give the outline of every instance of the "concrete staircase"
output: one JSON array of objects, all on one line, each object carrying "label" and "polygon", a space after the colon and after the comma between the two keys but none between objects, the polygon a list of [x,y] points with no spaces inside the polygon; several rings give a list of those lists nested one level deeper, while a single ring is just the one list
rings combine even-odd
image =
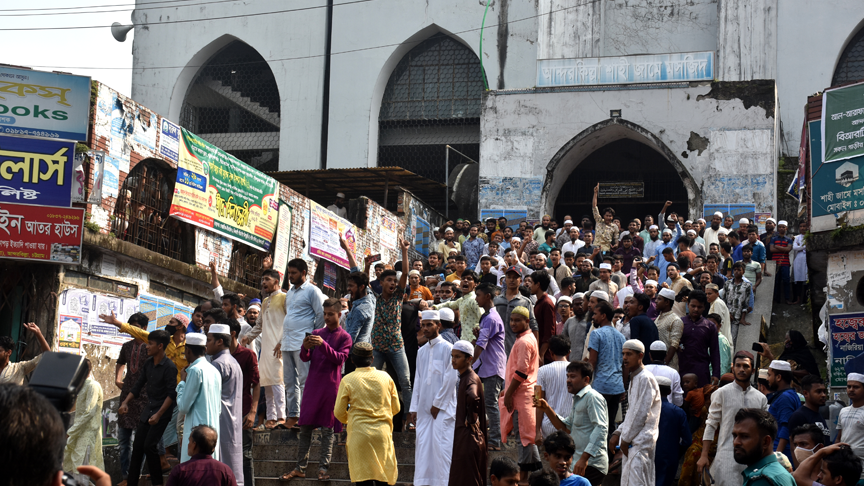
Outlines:
[{"label": "concrete staircase", "polygon": [[[289,481],[283,481],[279,479],[281,475],[294,469],[298,459],[298,443],[297,432],[292,430],[274,430],[255,433],[253,445],[254,471],[256,486],[271,486],[291,484],[300,485],[320,484],[324,485],[343,486],[351,484],[345,445],[334,445],[329,472],[331,477],[330,481],[318,482],[317,478],[320,449],[319,431],[313,433],[311,450],[305,479],[296,478]],[[416,435],[412,432],[394,433],[394,443],[398,468],[397,486],[409,486],[413,483],[415,453],[414,448]],[[515,446],[500,452],[489,452],[489,461],[500,455],[507,455],[516,460]]]}]

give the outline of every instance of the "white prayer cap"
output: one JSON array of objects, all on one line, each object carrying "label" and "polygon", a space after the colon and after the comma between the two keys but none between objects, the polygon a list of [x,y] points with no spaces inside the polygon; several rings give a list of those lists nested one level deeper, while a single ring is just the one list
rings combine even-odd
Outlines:
[{"label": "white prayer cap", "polygon": [[645,281],[644,286],[652,285],[652,286],[656,287],[658,286],[658,282],[655,280],[649,279]]},{"label": "white prayer cap", "polygon": [[572,225],[573,224],[572,220],[565,220],[563,224],[565,225],[570,224]]},{"label": "white prayer cap", "polygon": [[547,258],[545,254],[541,253],[537,253],[535,256],[538,258],[540,258],[545,261]]},{"label": "white prayer cap", "polygon": [[420,276],[420,272],[418,270],[414,269],[412,269],[408,274],[409,276],[416,275]]},{"label": "white prayer cap", "polygon": [[439,311],[435,310],[424,310],[421,314],[421,320],[437,321],[440,320]]},{"label": "white prayer cap", "polygon": [[610,264],[606,263],[601,263],[599,267],[600,270],[610,270],[610,272],[612,268]]},{"label": "white prayer cap", "polygon": [[703,218],[699,218],[698,220],[697,218],[697,222],[705,223],[707,221]]},{"label": "white prayer cap", "polygon": [[656,225],[650,225],[648,229],[651,230],[659,230],[659,227]]},{"label": "white prayer cap", "polygon": [[691,220],[687,220],[686,219],[685,224],[693,224],[693,221]]},{"label": "white prayer cap", "polygon": [[768,221],[772,222],[776,224],[777,220],[772,217],[768,217],[770,218],[767,218],[766,222]]},{"label": "white prayer cap", "polygon": [[440,231],[440,227],[436,227],[432,230],[435,231]]},{"label": "white prayer cap", "polygon": [[514,241],[520,242],[522,241],[521,238],[514,236],[512,237],[511,238],[511,244]]},{"label": "white prayer cap", "polygon": [[660,386],[666,386],[671,388],[672,384],[672,380],[667,377],[663,376],[656,376],[655,374],[655,379],[659,387]]},{"label": "white prayer cap", "polygon": [[686,231],[688,235],[691,234],[695,235],[697,234],[695,230],[691,229]]},{"label": "white prayer cap", "polygon": [[757,378],[767,380],[768,378],[768,370],[766,369],[759,369],[758,372]]},{"label": "white prayer cap", "polygon": [[660,290],[659,294],[660,296],[665,298],[674,302],[677,294],[671,289],[667,288],[664,288]]},{"label": "white prayer cap", "polygon": [[728,235],[729,232],[728,231],[725,227],[721,227],[720,229],[719,227],[718,233],[721,233],[725,235]]},{"label": "white prayer cap", "polygon": [[598,300],[602,300],[608,302],[609,302],[609,298],[608,294],[604,291],[600,290],[596,290],[591,293],[591,297],[593,297],[597,299]]},{"label": "white prayer cap", "polygon": [[777,223],[777,226],[788,226],[788,225],[787,221],[783,220],[782,220]]},{"label": "white prayer cap", "polygon": [[464,340],[460,340],[453,344],[452,349],[460,351],[469,355],[473,356],[474,352],[474,348],[470,342]]},{"label": "white prayer cap", "polygon": [[461,286],[461,280],[455,280],[451,282],[454,286],[459,287]]},{"label": "white prayer cap", "polygon": [[650,351],[667,351],[667,347],[665,343],[664,342],[660,340],[655,340],[657,341],[652,342],[650,346]]},{"label": "white prayer cap", "polygon": [[719,211],[718,211],[714,213],[714,216],[718,216],[722,218],[723,218],[723,213]]},{"label": "white prayer cap", "polygon": [[749,225],[750,223],[749,219],[747,218],[741,218],[739,221],[739,225]]},{"label": "white prayer cap", "polygon": [[450,309],[445,307],[438,311],[439,316],[439,320],[444,320],[450,322],[455,321],[455,316],[454,311]]},{"label": "white prayer cap", "polygon": [[677,220],[672,216],[671,215],[667,217],[667,221],[669,222],[673,222]]},{"label": "white prayer cap", "polygon": [[344,199],[345,197],[344,193],[340,193],[342,192],[336,194],[336,196],[337,198]]},{"label": "white prayer cap", "polygon": [[201,333],[188,333],[186,336],[186,344],[194,346],[206,346],[206,335]]},{"label": "white prayer cap", "polygon": [[445,229],[445,233],[452,232],[454,231],[452,227],[449,227]]},{"label": "white prayer cap", "polygon": [[623,345],[623,349],[629,349],[641,353],[645,353],[645,348],[642,342],[636,339],[631,339],[626,341]]},{"label": "white prayer cap", "polygon": [[847,382],[850,381],[855,381],[864,384],[864,374],[856,373],[850,373],[847,377]]},{"label": "white prayer cap", "polygon": [[769,366],[769,369],[772,369],[780,371],[791,371],[791,366],[788,362],[780,360],[773,360]]},{"label": "white prayer cap", "polygon": [[226,324],[212,324],[209,328],[208,334],[223,334],[230,335],[231,331],[230,332],[230,327]]},{"label": "white prayer cap", "polygon": [[247,311],[253,309],[253,308],[257,308],[260,312],[261,308],[261,305],[256,303],[257,304],[251,304],[247,309]]},{"label": "white prayer cap", "polygon": [[571,297],[567,296],[560,296],[557,301],[556,304],[559,304],[563,302],[572,303],[572,301]]},{"label": "white prayer cap", "polygon": [[672,233],[671,229],[667,228],[663,230],[663,234],[672,234]]},{"label": "white prayer cap", "polygon": [[585,294],[581,292],[574,294],[572,298],[575,299],[584,299],[584,296]]}]

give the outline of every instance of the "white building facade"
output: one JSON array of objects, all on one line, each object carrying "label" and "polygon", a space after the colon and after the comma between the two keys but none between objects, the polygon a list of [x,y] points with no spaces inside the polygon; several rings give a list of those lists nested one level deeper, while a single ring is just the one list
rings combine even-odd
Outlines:
[{"label": "white building facade", "polygon": [[[478,209],[526,209],[528,218],[587,212],[594,183],[641,180],[645,191],[638,200],[612,200],[623,216],[654,215],[668,198],[677,212],[696,217],[707,206],[726,203],[751,204],[757,213],[777,210],[777,166],[780,156],[797,156],[807,96],[848,77],[864,78],[856,56],[864,56],[864,12],[856,0],[649,0],[496,0],[468,2],[445,0],[373,0],[336,2],[330,10],[327,0],[218,2],[181,7],[139,0],[135,13],[133,98],[264,171],[399,165],[434,180],[444,180],[445,145],[459,151],[449,168],[466,158],[479,162]],[[328,11],[333,13],[328,43]],[[651,76],[655,67],[666,73]]]}]

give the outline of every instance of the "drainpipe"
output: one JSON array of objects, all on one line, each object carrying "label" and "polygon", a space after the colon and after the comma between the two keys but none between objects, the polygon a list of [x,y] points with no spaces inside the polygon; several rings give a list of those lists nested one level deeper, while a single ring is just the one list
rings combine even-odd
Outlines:
[{"label": "drainpipe", "polygon": [[334,5],[333,0],[327,0],[327,4],[325,30],[325,61],[323,81],[322,104],[321,143],[321,148],[320,169],[326,169],[327,167],[328,132],[329,128],[330,83],[332,36],[333,10]]}]

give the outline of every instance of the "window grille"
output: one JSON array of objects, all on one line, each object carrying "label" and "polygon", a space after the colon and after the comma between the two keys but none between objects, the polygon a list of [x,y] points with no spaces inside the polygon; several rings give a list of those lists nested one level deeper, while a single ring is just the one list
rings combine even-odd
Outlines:
[{"label": "window grille", "polygon": [[834,74],[832,82],[832,86],[864,80],[864,28],[857,33],[844,50],[841,56]]},{"label": "window grille", "polygon": [[172,197],[175,178],[169,169],[160,167],[155,160],[145,160],[136,165],[125,179],[115,206],[112,230],[117,237],[174,259],[184,261],[181,237],[187,229],[178,219],[168,217]]},{"label": "window grille", "polygon": [[[475,160],[479,160],[481,99],[483,90],[479,58],[466,46],[443,34],[437,34],[410,50],[393,71],[386,87],[379,115],[379,132],[378,165],[403,167],[424,177],[440,182],[445,182],[445,146],[449,145]],[[451,170],[459,163],[451,154]]]},{"label": "window grille", "polygon": [[244,284],[254,288],[259,288],[261,283],[261,278],[263,257],[266,253],[255,250],[241,243],[234,242],[228,274],[228,278]]},{"label": "window grille", "polygon": [[280,98],[275,78],[267,62],[254,48],[240,41],[234,41],[216,54],[202,67],[187,92],[181,111],[180,124],[199,136],[250,165],[264,171],[278,170],[280,113]]}]

